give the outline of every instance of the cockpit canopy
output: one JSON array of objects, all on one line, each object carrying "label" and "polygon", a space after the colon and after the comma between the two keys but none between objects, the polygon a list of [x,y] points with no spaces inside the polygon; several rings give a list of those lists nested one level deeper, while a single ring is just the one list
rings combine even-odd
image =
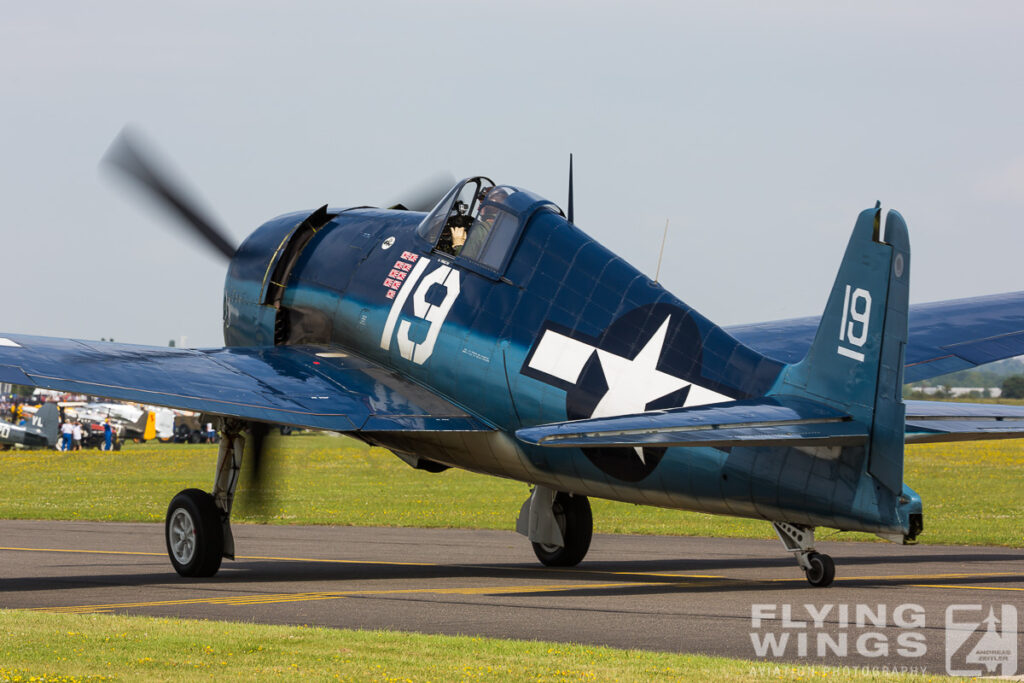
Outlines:
[{"label": "cockpit canopy", "polygon": [[552,203],[530,192],[509,185],[496,185],[487,177],[477,176],[462,180],[453,187],[431,211],[417,228],[417,233],[433,246],[435,251],[474,264],[499,275],[503,270],[514,248],[523,227],[531,215],[540,208],[561,214],[560,210]]}]

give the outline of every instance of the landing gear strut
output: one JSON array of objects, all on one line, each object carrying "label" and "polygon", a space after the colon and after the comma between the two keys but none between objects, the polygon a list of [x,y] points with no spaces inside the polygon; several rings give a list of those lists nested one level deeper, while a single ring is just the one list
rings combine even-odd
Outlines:
[{"label": "landing gear strut", "polygon": [[561,567],[572,567],[582,561],[588,551],[592,536],[593,525],[591,509],[587,497],[553,490],[537,486],[522,508],[517,524],[517,531],[530,539],[537,558],[546,566]]},{"label": "landing gear strut", "polygon": [[168,508],[165,524],[165,536],[168,553],[172,564],[179,575],[187,577],[210,577],[218,571],[223,556],[234,560],[234,543],[230,525],[230,514],[241,466],[245,442],[242,431],[246,425],[240,420],[226,419],[223,423],[215,482],[212,494],[194,488],[183,490],[173,498]]},{"label": "landing gear strut", "polygon": [[805,572],[806,578],[811,585],[817,587],[827,587],[833,582],[835,575],[835,564],[830,556],[816,552],[814,548],[814,528],[782,522],[774,522],[773,526],[780,539],[787,550],[794,553],[799,565]]}]

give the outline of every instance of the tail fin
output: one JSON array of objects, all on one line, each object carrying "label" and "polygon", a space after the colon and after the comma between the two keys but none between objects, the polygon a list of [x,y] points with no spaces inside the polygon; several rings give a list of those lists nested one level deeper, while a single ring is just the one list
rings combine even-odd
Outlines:
[{"label": "tail fin", "polygon": [[38,429],[40,434],[46,438],[47,443],[50,447],[54,447],[59,437],[60,418],[58,405],[54,402],[49,402],[43,404],[34,415],[32,421],[32,425]]},{"label": "tail fin", "polygon": [[863,211],[858,218],[812,345],[803,361],[786,368],[772,393],[802,396],[825,403],[842,410],[869,427],[868,470],[880,483],[897,495],[902,491],[904,427],[904,407],[902,401],[904,351],[906,343],[910,261],[908,231],[903,218],[895,211],[889,211],[885,224],[884,239],[880,237],[881,208],[877,206],[873,209]]}]

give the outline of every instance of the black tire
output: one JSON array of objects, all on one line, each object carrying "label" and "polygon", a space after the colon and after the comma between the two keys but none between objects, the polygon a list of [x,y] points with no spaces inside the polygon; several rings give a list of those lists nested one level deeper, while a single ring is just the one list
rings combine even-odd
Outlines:
[{"label": "black tire", "polygon": [[172,500],[168,508],[165,524],[165,540],[171,562],[178,574],[185,577],[210,577],[217,572],[221,564],[224,542],[220,510],[216,506],[212,495],[197,489],[188,489],[180,492]]},{"label": "black tire", "polygon": [[807,558],[812,567],[808,570],[805,570],[806,578],[811,585],[817,587],[826,587],[832,584],[835,576],[835,565],[833,559],[829,556],[825,554],[811,553]]},{"label": "black tire", "polygon": [[193,444],[199,444],[204,440],[198,431],[194,431],[189,435],[188,443]]},{"label": "black tire", "polygon": [[542,564],[553,567],[568,567],[575,566],[581,562],[587,553],[592,538],[593,528],[592,514],[588,497],[559,492],[554,499],[553,512],[566,544],[562,547],[533,543],[534,552]]}]

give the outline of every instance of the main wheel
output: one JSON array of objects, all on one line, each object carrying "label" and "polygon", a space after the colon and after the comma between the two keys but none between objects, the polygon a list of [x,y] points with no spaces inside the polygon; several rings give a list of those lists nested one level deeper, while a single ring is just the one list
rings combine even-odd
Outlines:
[{"label": "main wheel", "polygon": [[556,521],[562,533],[565,545],[561,547],[547,544],[533,543],[534,552],[543,565],[556,567],[573,567],[583,560],[591,544],[593,526],[591,509],[587,497],[578,495],[574,496],[560,491],[555,498],[552,509]]},{"label": "main wheel", "polygon": [[197,489],[188,489],[180,492],[172,500],[168,508],[165,526],[166,545],[172,565],[182,577],[206,577],[214,575],[220,567],[224,544],[221,514],[210,494]]},{"label": "main wheel", "polygon": [[812,586],[819,587],[826,587],[832,584],[835,576],[835,563],[829,555],[816,553],[811,553],[807,558],[812,568],[805,570],[807,580]]}]

